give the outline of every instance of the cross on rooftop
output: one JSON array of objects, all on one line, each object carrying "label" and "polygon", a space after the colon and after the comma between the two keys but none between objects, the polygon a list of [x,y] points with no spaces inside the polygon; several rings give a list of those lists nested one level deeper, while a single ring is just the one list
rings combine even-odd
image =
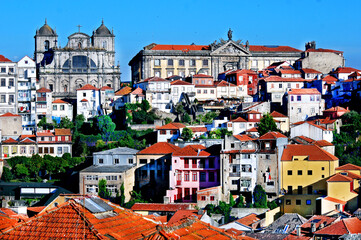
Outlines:
[{"label": "cross on rooftop", "polygon": [[81,25],[77,25],[78,28],[78,32],[80,32],[80,28],[83,27]]}]

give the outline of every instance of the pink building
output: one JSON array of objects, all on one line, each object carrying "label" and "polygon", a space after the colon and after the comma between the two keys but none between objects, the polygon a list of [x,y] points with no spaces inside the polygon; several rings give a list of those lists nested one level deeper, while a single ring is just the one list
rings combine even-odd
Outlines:
[{"label": "pink building", "polygon": [[217,150],[215,145],[206,149],[203,145],[189,145],[173,153],[172,158],[172,167],[169,175],[170,181],[169,185],[171,190],[167,190],[167,192],[165,199],[166,202],[197,202],[197,191],[203,189],[220,185],[220,162],[219,155],[216,154]]}]

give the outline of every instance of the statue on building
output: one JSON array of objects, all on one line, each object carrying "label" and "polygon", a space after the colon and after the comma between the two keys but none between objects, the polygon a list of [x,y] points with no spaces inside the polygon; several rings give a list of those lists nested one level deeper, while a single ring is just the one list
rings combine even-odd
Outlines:
[{"label": "statue on building", "polygon": [[228,39],[231,40],[232,40],[232,36],[233,30],[232,32],[231,27],[228,32]]}]

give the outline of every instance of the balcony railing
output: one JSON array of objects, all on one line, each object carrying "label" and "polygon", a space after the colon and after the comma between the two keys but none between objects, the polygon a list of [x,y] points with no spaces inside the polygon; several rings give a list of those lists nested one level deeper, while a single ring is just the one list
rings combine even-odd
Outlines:
[{"label": "balcony railing", "polygon": [[37,99],[36,101],[40,102],[38,101],[45,102],[46,102],[46,97],[37,97]]}]

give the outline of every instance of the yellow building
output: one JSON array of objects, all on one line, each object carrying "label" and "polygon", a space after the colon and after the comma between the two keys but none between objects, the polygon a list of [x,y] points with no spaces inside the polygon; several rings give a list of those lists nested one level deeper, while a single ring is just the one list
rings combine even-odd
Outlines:
[{"label": "yellow building", "polygon": [[299,145],[287,145],[283,152],[281,159],[281,188],[285,194],[282,198],[281,211],[284,213],[298,213],[305,216],[314,214],[316,211],[316,199],[322,195],[326,195],[327,187],[327,181],[328,177],[334,174],[339,163],[339,159],[326,151],[315,145]]}]

